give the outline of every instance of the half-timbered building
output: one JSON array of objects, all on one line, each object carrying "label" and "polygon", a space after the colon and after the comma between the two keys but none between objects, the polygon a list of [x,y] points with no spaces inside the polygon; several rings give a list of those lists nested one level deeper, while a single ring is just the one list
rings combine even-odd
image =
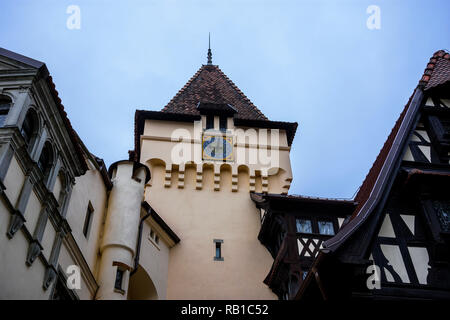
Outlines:
[{"label": "half-timbered building", "polygon": [[435,53],[428,63],[424,74],[401,114],[354,199],[350,201],[264,194],[253,194],[252,198],[261,212],[262,225],[259,238],[275,259],[272,268],[265,281],[280,298],[309,300],[350,299],[450,299],[450,79],[450,54],[442,50]]}]

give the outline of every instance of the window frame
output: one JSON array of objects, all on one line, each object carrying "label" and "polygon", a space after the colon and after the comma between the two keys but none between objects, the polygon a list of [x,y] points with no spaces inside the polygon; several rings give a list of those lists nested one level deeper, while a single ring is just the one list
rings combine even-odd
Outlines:
[{"label": "window frame", "polygon": [[[320,217],[317,221],[318,232],[320,235],[329,236],[333,236],[337,233],[336,232],[333,220],[328,219],[322,219]],[[333,233],[331,234],[322,233],[320,229],[320,223],[322,222],[327,223],[331,223],[331,225]]]},{"label": "window frame", "polygon": [[[314,233],[313,226],[313,221],[309,218],[305,218],[301,217],[301,218],[296,217],[295,220],[295,227],[296,233],[301,234],[312,234]],[[308,221],[309,223],[311,232],[302,232],[298,230],[298,222],[301,221]]]},{"label": "window frame", "polygon": [[117,266],[115,279],[114,284],[114,289],[121,291],[124,291],[123,286],[123,281],[125,274],[125,270],[118,266]]},{"label": "window frame", "polygon": [[[0,95],[0,120],[0,127],[4,127],[4,125],[10,110],[12,106],[12,99],[8,96],[4,95]],[[4,117],[2,120],[2,116],[4,116]]]},{"label": "window frame", "polygon": [[[29,152],[31,152],[34,146],[38,139],[37,138],[40,128],[39,117],[37,112],[34,108],[30,107],[27,111],[20,127],[20,132],[24,140]],[[25,130],[28,125],[31,129],[31,131]]]},{"label": "window frame", "polygon": [[213,241],[215,245],[215,250],[214,261],[224,261],[224,257],[222,255],[222,248],[223,240],[221,239],[214,239]]},{"label": "window frame", "polygon": [[[339,230],[338,216],[334,216],[317,214],[318,215],[295,215],[293,223],[294,225],[294,229],[297,235],[309,236],[320,237],[331,237],[335,235]],[[297,220],[311,220],[312,232],[310,233],[306,233],[298,232],[297,227]],[[332,223],[334,231],[334,235],[321,234],[320,232],[318,223],[319,221],[330,222]]]},{"label": "window frame", "polygon": [[205,130],[214,130],[214,115],[212,115],[208,114],[207,116],[206,114],[206,119]]},{"label": "window frame", "polygon": [[434,240],[439,242],[443,241],[443,237],[450,236],[450,231],[446,231],[442,229],[442,226],[439,220],[438,212],[436,210],[433,203],[437,201],[439,202],[448,201],[439,197],[435,197],[431,198],[422,200],[422,206],[424,210],[426,218],[429,224]]},{"label": "window frame", "polygon": [[[43,147],[40,155],[38,159],[37,164],[43,175],[44,179],[44,181],[49,177],[50,173],[55,161],[53,152],[53,148],[51,143],[50,141],[46,141]],[[46,156],[48,157],[45,162],[41,161],[45,155]]]},{"label": "window frame", "polygon": [[83,234],[86,239],[89,239],[90,231],[91,231],[92,223],[94,212],[95,211],[92,205],[91,201],[89,201],[86,211],[83,227]]},{"label": "window frame", "polygon": [[224,116],[220,116],[219,119],[219,130],[223,132],[226,132],[228,128],[227,129],[228,117]]}]

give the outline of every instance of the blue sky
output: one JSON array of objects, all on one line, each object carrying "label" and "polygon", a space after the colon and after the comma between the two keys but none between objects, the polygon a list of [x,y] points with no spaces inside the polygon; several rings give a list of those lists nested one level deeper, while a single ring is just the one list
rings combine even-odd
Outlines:
[{"label": "blue sky", "polygon": [[[196,1],[80,0],[1,0],[0,5],[0,46],[47,63],[72,124],[90,150],[110,164],[128,156],[127,151],[133,148],[134,113],[136,109],[160,110],[206,61],[208,31],[211,32],[213,60],[271,120],[298,121],[299,127],[292,147],[291,156],[294,179],[290,193],[327,197],[352,198],[371,166],[398,116],[418,82],[431,55],[439,49],[450,49],[450,0],[418,0],[291,1],[233,0]],[[68,16],[66,10],[69,5],[78,5],[81,11],[81,29],[72,31],[65,26]],[[380,7],[381,26],[380,30],[369,30],[365,24],[370,15],[365,11],[370,4]]]}]

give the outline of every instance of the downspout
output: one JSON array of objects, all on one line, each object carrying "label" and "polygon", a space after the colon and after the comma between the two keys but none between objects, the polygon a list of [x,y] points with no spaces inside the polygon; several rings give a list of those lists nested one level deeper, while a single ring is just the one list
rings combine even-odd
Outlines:
[{"label": "downspout", "polygon": [[136,254],[134,260],[134,267],[132,271],[130,273],[130,277],[137,272],[138,267],[139,263],[140,253],[142,236],[143,224],[146,219],[151,215],[151,208],[152,207],[148,208],[147,214],[143,216],[140,220],[139,227],[137,243],[136,248]]}]

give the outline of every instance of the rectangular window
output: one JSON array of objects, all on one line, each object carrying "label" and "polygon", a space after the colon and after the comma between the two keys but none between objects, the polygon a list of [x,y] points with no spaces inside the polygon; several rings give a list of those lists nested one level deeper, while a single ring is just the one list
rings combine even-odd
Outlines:
[{"label": "rectangular window", "polygon": [[450,120],[444,119],[442,119],[441,122],[443,129],[443,137],[446,139],[450,139]]},{"label": "rectangular window", "polygon": [[214,116],[212,115],[207,115],[206,118],[206,130],[210,129],[214,129]]},{"label": "rectangular window", "polygon": [[89,202],[85,218],[83,230],[83,235],[84,233],[85,238],[88,238],[89,233],[94,210],[92,206],[91,202]]},{"label": "rectangular window", "polygon": [[220,131],[221,131],[225,132],[227,129],[227,117],[221,116],[219,119],[219,125]]},{"label": "rectangular window", "polygon": [[1,99],[1,96],[0,99],[0,127],[3,127],[5,121],[9,111],[11,105],[10,101],[4,100],[6,99]]},{"label": "rectangular window", "polygon": [[226,137],[224,136],[222,140],[223,141],[222,146],[223,151],[222,154],[222,158],[225,163],[226,160],[224,159],[226,159],[228,151],[227,153],[227,140],[225,139]]},{"label": "rectangular window", "polygon": [[224,260],[222,256],[221,248],[223,241],[223,240],[214,239],[213,241],[215,244],[215,253],[214,260],[217,261],[222,261]]},{"label": "rectangular window", "polygon": [[319,233],[323,235],[332,235],[336,234],[334,232],[333,222],[329,221],[318,221],[318,225]]},{"label": "rectangular window", "polygon": [[8,114],[8,110],[6,109],[0,109],[0,127],[3,127],[4,124],[7,116]]},{"label": "rectangular window", "polygon": [[215,257],[219,259],[221,258],[221,243],[217,242],[216,245],[216,255]]},{"label": "rectangular window", "polygon": [[296,224],[297,232],[300,233],[312,233],[312,227],[311,220],[303,219],[296,219]]},{"label": "rectangular window", "polygon": [[115,289],[122,290],[122,286],[124,271],[119,268],[117,268],[115,283]]},{"label": "rectangular window", "polygon": [[306,280],[305,279],[307,275],[308,271],[303,271],[301,272],[302,280]]},{"label": "rectangular window", "polygon": [[437,215],[437,216],[440,226],[442,232],[450,232],[450,201],[433,201],[433,207]]}]

